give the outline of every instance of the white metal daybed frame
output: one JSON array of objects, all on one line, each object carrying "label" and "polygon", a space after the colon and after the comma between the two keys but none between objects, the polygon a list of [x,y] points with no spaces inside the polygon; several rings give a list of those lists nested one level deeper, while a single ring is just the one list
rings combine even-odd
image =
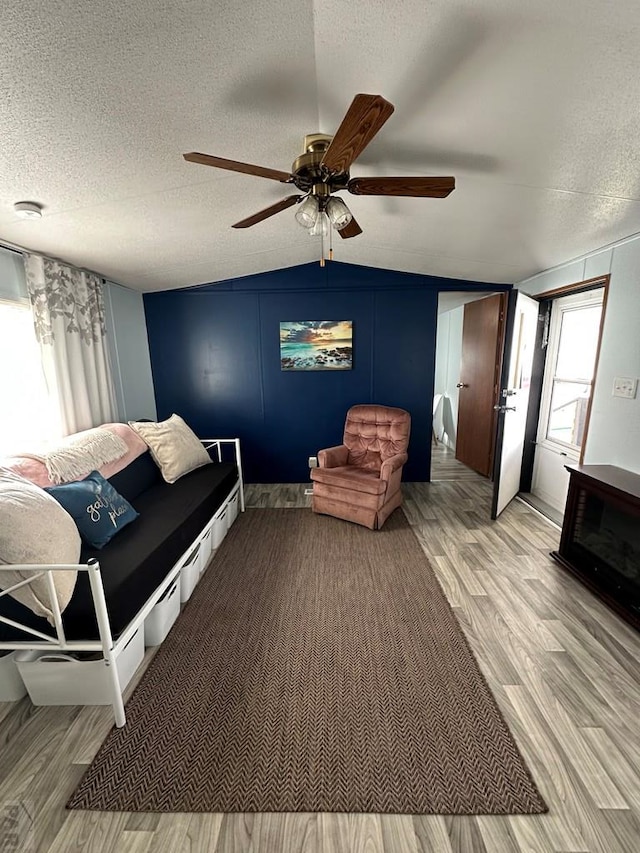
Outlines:
[{"label": "white metal daybed frame", "polygon": [[[207,526],[189,546],[143,606],[117,639],[113,640],[99,562],[94,558],[84,564],[32,565],[0,565],[0,571],[19,571],[25,573],[33,573],[33,578],[23,580],[5,589],[0,589],[1,598],[41,577],[46,579],[54,621],[56,635],[52,636],[0,615],[0,622],[25,632],[36,639],[0,641],[0,650],[39,650],[73,652],[102,651],[107,675],[116,727],[125,726],[126,718],[122,693],[116,663],[117,658],[143,623],[150,612],[178,576],[186,560]],[[100,640],[67,640],[53,580],[53,572],[70,570],[84,571],[88,574]],[[239,438],[229,439],[201,439],[206,450],[215,448],[219,462],[222,462],[222,444],[232,445],[238,473],[238,482],[233,487],[221,507],[238,492],[239,496],[240,512],[245,510],[242,467]]]}]

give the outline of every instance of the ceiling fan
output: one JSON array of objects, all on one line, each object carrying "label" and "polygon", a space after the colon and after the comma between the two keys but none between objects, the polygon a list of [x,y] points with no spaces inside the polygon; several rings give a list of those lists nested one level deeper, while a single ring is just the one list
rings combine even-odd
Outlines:
[{"label": "ceiling fan", "polygon": [[304,151],[294,162],[290,173],[195,152],[185,153],[183,158],[187,161],[257,176],[296,186],[303,194],[290,195],[270,206],[234,224],[234,228],[250,227],[294,205],[299,205],[296,220],[313,235],[326,236],[330,225],[337,230],[342,238],[351,238],[363,232],[343,200],[333,194],[345,189],[355,195],[398,196],[443,198],[449,195],[455,187],[455,179],[451,177],[391,177],[351,178],[349,172],[351,165],[371,141],[394,111],[394,106],[379,95],[357,94],[354,99],[334,136],[317,133],[304,136]]}]

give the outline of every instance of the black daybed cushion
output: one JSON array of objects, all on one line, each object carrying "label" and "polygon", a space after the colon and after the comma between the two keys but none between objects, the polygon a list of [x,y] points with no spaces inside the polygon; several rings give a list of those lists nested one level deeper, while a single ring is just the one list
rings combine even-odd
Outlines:
[{"label": "black daybed cushion", "polygon": [[[234,463],[215,463],[194,470],[173,484],[166,484],[161,478],[149,489],[136,496],[134,506],[141,516],[125,528],[102,551],[83,547],[80,562],[86,562],[91,556],[99,560],[113,637],[119,636],[222,503],[237,480],[237,469]],[[90,640],[99,639],[87,573],[79,572],[75,592],[63,615],[67,640]],[[8,596],[0,600],[0,610],[2,614],[50,634],[52,630],[45,620],[38,617]],[[25,633],[0,623],[0,639],[26,639]],[[134,489],[122,489],[120,479],[117,489],[132,501]],[[110,481],[116,486],[116,474]]]},{"label": "black daybed cushion", "polygon": [[157,466],[153,460],[149,451],[147,451],[109,479],[110,484],[127,500],[135,506],[138,496],[155,486],[164,482]]}]

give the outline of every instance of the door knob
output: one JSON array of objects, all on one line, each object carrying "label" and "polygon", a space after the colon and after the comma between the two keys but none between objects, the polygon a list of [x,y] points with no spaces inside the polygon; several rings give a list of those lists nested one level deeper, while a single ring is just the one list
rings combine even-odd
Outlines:
[{"label": "door knob", "polygon": [[514,406],[508,406],[497,404],[498,405],[494,405],[493,409],[497,411],[503,412],[512,411],[516,411],[516,407]]},{"label": "door knob", "polygon": [[465,388],[469,387],[468,384],[464,383],[457,383],[456,387],[459,388]]}]

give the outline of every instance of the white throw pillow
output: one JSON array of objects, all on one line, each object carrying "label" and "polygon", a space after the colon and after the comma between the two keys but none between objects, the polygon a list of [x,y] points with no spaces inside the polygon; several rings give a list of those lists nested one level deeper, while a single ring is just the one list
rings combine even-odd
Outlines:
[{"label": "white throw pillow", "polygon": [[[81,543],[78,530],[73,519],[54,498],[42,489],[6,468],[0,468],[0,564],[6,565],[23,564],[75,564],[79,563]],[[47,618],[50,623],[54,624],[48,585],[44,576],[10,594],[38,615]],[[77,571],[58,571],[51,572],[61,612],[67,606],[73,593],[77,575]],[[0,571],[0,588],[4,589],[22,580],[34,577],[34,572]]]},{"label": "white throw pillow", "polygon": [[169,483],[174,483],[185,474],[212,461],[199,439],[180,416],[174,414],[168,419],[161,422],[129,422],[130,427],[136,431],[147,444],[154,460],[158,466],[165,481]]}]

